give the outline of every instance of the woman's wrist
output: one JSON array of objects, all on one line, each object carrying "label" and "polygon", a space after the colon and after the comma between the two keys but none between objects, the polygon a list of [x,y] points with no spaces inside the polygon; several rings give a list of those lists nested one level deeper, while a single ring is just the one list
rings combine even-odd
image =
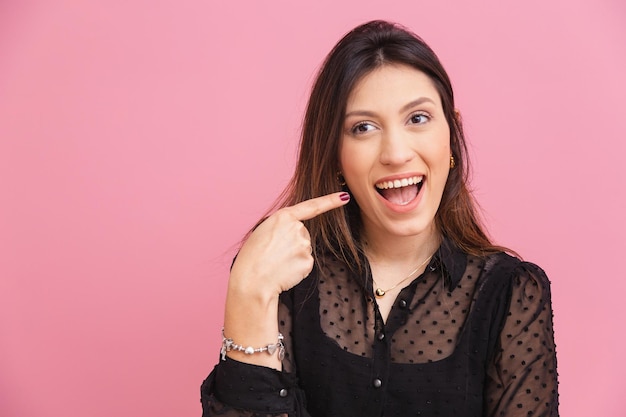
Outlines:
[{"label": "woman's wrist", "polygon": [[[279,333],[278,326],[278,314],[279,294],[274,291],[244,282],[235,278],[231,277],[227,291],[223,336],[226,340],[230,340],[238,346],[244,346],[242,350],[236,349],[224,350],[227,345],[223,344],[223,354],[242,362],[271,367],[280,370],[281,366],[280,355],[256,354],[247,354],[244,348],[251,347],[255,349],[277,343]],[[278,345],[277,352],[281,351]]]},{"label": "woman's wrist", "polygon": [[231,274],[228,284],[227,293],[227,297],[230,297],[239,302],[253,303],[260,307],[265,306],[269,308],[275,305],[277,307],[280,293],[279,289],[272,288],[272,286],[268,285],[266,280],[260,279],[247,279]]}]

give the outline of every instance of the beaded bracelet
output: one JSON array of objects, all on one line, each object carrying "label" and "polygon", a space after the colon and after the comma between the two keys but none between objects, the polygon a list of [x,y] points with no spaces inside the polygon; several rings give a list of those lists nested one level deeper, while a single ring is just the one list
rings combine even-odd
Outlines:
[{"label": "beaded bracelet", "polygon": [[251,346],[245,347],[235,343],[232,339],[224,337],[224,330],[222,327],[222,336],[221,359],[225,360],[226,356],[226,352],[233,350],[244,352],[244,354],[251,355],[255,353],[267,352],[269,355],[273,355],[278,349],[278,357],[281,362],[284,358],[285,354],[285,348],[283,342],[284,336],[280,333],[278,333],[278,339],[276,344],[269,344],[263,347],[258,348],[254,348]]}]

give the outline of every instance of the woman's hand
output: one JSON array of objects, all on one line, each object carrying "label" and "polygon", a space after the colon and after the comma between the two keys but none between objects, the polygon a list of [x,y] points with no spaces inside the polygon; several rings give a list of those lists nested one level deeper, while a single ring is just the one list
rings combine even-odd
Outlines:
[{"label": "woman's hand", "polygon": [[309,232],[302,222],[315,217],[323,213],[347,204],[350,198],[348,193],[338,192],[302,202],[290,207],[279,209],[259,225],[250,235],[242,247],[231,270],[229,286],[252,296],[268,297],[272,298],[296,285],[311,272],[314,262]]},{"label": "woman's hand", "polygon": [[[231,270],[228,288],[224,321],[224,334],[238,344],[255,348],[265,346],[269,343],[276,343],[279,328],[277,319],[278,315],[279,294],[291,288],[297,284],[311,272],[314,262],[309,232],[302,222],[328,211],[346,204],[351,197],[346,193],[338,192],[302,202],[293,206],[278,210],[259,225],[250,235],[242,247]],[[280,371],[282,365],[278,354],[248,354],[232,349],[226,355],[242,362],[271,367]]]}]

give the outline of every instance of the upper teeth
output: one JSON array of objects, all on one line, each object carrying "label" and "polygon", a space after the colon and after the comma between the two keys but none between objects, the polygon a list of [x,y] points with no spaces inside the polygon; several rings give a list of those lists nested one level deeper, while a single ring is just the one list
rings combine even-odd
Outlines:
[{"label": "upper teeth", "polygon": [[375,187],[379,189],[383,189],[398,188],[416,184],[421,183],[423,179],[423,176],[415,176],[407,178],[398,179],[391,181],[383,181],[379,183],[375,184]]}]

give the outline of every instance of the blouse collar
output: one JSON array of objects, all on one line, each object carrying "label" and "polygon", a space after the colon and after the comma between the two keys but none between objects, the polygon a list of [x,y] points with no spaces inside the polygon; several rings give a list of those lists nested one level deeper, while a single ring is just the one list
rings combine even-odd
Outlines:
[{"label": "blouse collar", "polygon": [[454,290],[460,282],[467,266],[467,255],[455,244],[448,238],[444,236],[442,243],[435,256],[434,262],[431,262],[431,268],[441,267],[444,274],[444,281],[450,292]]}]

